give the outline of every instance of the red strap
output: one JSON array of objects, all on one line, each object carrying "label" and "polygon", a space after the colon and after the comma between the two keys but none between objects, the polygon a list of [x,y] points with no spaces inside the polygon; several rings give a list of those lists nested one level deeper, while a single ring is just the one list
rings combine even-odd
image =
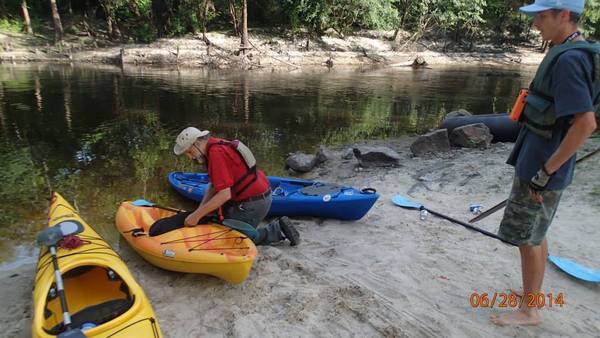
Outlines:
[{"label": "red strap", "polygon": [[222,207],[219,207],[217,210],[217,215],[220,223],[222,223],[224,219],[223,213],[222,211]]},{"label": "red strap", "polygon": [[85,244],[90,244],[91,242],[86,240],[82,240],[81,238],[76,235],[67,235],[61,240],[60,245],[61,248],[70,250],[75,249]]}]

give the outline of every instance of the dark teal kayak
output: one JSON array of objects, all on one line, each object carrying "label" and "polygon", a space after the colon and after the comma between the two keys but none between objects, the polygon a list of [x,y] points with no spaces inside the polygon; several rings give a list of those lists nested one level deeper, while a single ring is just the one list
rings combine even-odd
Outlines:
[{"label": "dark teal kayak", "polygon": [[[269,212],[269,216],[309,216],[347,220],[357,220],[363,217],[371,208],[379,196],[374,189],[370,188],[359,190],[352,187],[301,179],[286,178],[274,176],[268,176],[272,191],[273,201]],[[171,172],[168,177],[171,186],[183,196],[196,201],[201,201],[209,181],[208,174],[202,173],[180,172]]]},{"label": "dark teal kayak", "polygon": [[493,136],[492,142],[515,142],[519,133],[521,127],[519,123],[511,120],[508,115],[509,114],[488,114],[467,116],[463,116],[446,118],[442,123],[441,128],[447,128],[449,135],[456,128],[470,124],[479,123],[483,123],[489,128],[491,133]]}]

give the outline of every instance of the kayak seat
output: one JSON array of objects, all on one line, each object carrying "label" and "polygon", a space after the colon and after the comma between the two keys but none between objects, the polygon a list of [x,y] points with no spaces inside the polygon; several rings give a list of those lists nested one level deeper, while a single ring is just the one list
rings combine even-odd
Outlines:
[{"label": "kayak seat", "polygon": [[323,183],[316,183],[314,184],[300,189],[300,192],[305,195],[316,196],[339,193],[344,187],[335,184]]},{"label": "kayak seat", "polygon": [[[89,295],[90,290],[86,286],[92,287],[91,279],[97,282],[92,292],[105,294],[105,298],[96,298],[98,303],[74,310],[69,306],[73,328],[78,328],[85,323],[93,323],[96,325],[100,325],[120,316],[128,310],[134,303],[135,297],[131,295],[129,287],[118,274],[109,268],[96,266],[81,266],[64,273],[63,275],[65,282],[65,292],[70,294]],[[58,301],[58,293],[55,291],[49,293],[44,313],[45,320],[55,315],[56,312],[62,312],[62,308],[53,307],[54,311],[49,308],[49,301]],[[51,335],[57,335],[63,332],[66,328],[64,322],[60,322],[48,329],[44,328],[47,333]],[[109,292],[106,290],[115,290]]]},{"label": "kayak seat", "polygon": [[[117,299],[94,305],[85,308],[72,315],[72,326],[75,328],[81,327],[85,323],[93,323],[97,325],[100,325],[120,316],[124,313],[133,305],[134,299]],[[57,335],[65,330],[64,323],[60,323],[47,332],[52,335]]]}]

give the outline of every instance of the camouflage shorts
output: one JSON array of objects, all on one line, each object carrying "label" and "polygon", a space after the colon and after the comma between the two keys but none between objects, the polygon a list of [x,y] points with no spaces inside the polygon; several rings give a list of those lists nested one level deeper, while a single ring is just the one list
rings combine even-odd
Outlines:
[{"label": "camouflage shorts", "polygon": [[518,245],[540,245],[543,240],[556,212],[563,190],[549,190],[541,192],[543,199],[541,203],[532,200],[529,194],[529,182],[515,177],[510,195],[498,233],[498,235]]}]

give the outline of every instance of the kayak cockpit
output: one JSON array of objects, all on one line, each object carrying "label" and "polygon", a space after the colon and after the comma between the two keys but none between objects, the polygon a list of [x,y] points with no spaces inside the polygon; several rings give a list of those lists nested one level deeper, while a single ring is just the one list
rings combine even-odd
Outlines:
[{"label": "kayak cockpit", "polygon": [[[84,330],[98,326],[120,316],[133,306],[134,300],[128,286],[116,272],[107,267],[92,265],[83,265],[70,270],[62,274],[63,278],[67,304],[72,322],[72,327]],[[66,328],[63,322],[63,315],[56,285],[54,282],[48,290],[44,309],[44,315],[43,328],[46,333],[53,335],[57,335],[63,332]]]}]

